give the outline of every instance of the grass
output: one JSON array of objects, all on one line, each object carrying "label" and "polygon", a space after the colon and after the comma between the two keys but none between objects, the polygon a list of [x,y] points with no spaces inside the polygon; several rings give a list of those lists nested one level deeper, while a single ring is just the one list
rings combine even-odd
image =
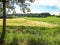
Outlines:
[{"label": "grass", "polygon": [[60,25],[60,18],[59,18],[55,16],[51,16],[49,17],[42,18],[38,17],[40,18],[36,17],[35,18],[31,17],[28,17],[30,18],[25,17],[26,19],[35,21],[39,21],[51,23],[58,24]]},{"label": "grass", "polygon": [[[60,21],[59,22],[60,18],[57,18],[57,17],[37,18],[37,17],[23,17],[23,18],[13,18],[13,19],[7,19],[7,21],[6,22],[8,23],[6,25],[7,25],[7,28],[6,28],[5,42],[4,45],[60,45]],[[0,34],[2,29],[2,19],[0,19]],[[43,23],[45,23],[43,24]],[[49,26],[49,25],[51,25]],[[45,25],[44,25],[45,24]],[[47,25],[46,24],[47,24]]]}]

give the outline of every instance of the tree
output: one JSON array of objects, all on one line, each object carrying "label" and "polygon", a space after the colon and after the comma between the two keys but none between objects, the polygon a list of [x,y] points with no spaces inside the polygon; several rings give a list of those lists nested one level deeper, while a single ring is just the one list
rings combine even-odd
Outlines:
[{"label": "tree", "polygon": [[0,12],[2,12],[2,8],[3,8],[2,2],[0,2]]},{"label": "tree", "polygon": [[0,18],[2,16],[3,10],[3,6],[1,2],[0,3]]},{"label": "tree", "polygon": [[[21,11],[24,13],[26,12],[26,9],[28,13],[30,10],[28,6],[30,6],[30,4],[25,2],[26,0],[13,0],[9,0],[9,4],[10,5],[6,4],[8,8],[14,10],[15,9],[14,4],[15,3],[20,6]],[[28,0],[27,0],[27,1],[34,2],[31,0],[32,1]]]},{"label": "tree", "polygon": [[48,12],[42,12],[44,13],[40,13],[39,16],[44,17],[50,16],[52,15]]},{"label": "tree", "polygon": [[5,4],[6,0],[0,0],[1,1],[3,2],[3,27],[0,40],[0,45],[3,45],[4,41],[5,34],[6,28],[6,9],[4,8],[6,8]]},{"label": "tree", "polygon": [[[3,3],[3,27],[1,35],[0,44],[0,45],[4,45],[3,42],[4,44],[4,39],[6,31],[6,4],[7,3],[10,1],[12,1],[12,6],[14,3],[14,1],[16,1],[16,4],[18,4],[19,1],[21,4],[24,4],[25,0],[18,0],[18,1],[17,3],[17,0],[1,0],[0,1],[1,2]],[[14,6],[11,7],[11,4],[10,6],[7,6],[9,8],[10,7],[12,9],[14,9]],[[34,0],[33,0],[29,0],[27,1],[34,2]],[[25,9],[23,8],[22,6],[23,10]],[[8,5],[9,4],[7,4],[7,5]]]},{"label": "tree", "polygon": [[15,17],[16,11],[14,9],[13,13],[13,17]]}]

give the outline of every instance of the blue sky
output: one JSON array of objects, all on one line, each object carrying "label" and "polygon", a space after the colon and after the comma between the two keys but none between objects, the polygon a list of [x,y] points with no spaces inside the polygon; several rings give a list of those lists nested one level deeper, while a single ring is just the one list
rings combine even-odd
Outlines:
[{"label": "blue sky", "polygon": [[[33,3],[30,3],[31,6],[29,8],[31,9],[30,13],[37,13],[46,12],[50,12],[52,14],[59,14],[60,10],[60,0],[37,0]],[[22,10],[21,12],[19,6],[16,6],[16,9],[15,9],[17,13],[22,13]]]},{"label": "blue sky", "polygon": [[35,13],[46,12],[51,12],[49,13],[54,14],[60,12],[60,9],[58,7],[54,6],[42,5],[32,5],[31,7],[30,5],[31,12]]}]

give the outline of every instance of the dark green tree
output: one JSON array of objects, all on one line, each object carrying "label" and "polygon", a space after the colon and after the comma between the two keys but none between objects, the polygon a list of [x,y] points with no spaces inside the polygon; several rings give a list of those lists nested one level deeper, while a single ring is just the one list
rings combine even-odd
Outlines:
[{"label": "dark green tree", "polygon": [[0,3],[0,17],[2,16],[3,10],[3,6],[1,1]]}]

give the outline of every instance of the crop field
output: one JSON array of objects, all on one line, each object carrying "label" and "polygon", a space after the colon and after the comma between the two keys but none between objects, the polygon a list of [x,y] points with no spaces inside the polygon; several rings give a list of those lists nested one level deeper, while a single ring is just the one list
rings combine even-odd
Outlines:
[{"label": "crop field", "polygon": [[[6,19],[6,27],[7,25],[6,30],[5,41],[4,45],[60,45],[60,18],[59,17],[51,16],[52,17],[47,17],[43,18],[39,17],[22,17],[18,18]],[[1,34],[2,28],[2,21],[4,20],[0,19],[0,34]],[[0,36],[1,38],[1,35]]]}]

